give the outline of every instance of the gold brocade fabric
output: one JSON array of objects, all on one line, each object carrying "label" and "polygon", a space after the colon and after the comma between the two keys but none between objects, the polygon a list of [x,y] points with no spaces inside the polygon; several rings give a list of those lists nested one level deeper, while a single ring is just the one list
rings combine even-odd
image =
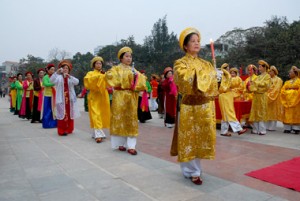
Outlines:
[{"label": "gold brocade fabric", "polygon": [[119,64],[118,66],[114,66],[106,72],[106,80],[109,85],[115,88],[112,99],[111,114],[110,134],[120,136],[134,137],[138,136],[138,120],[137,115],[138,101],[139,91],[147,89],[146,84],[146,77],[134,69],[135,73],[137,74],[136,85],[134,89],[131,89],[131,85],[134,78],[131,67],[123,64]]},{"label": "gold brocade fabric", "polygon": [[280,98],[281,98],[281,102],[284,106],[283,123],[288,124],[300,124],[300,117],[299,113],[300,109],[300,78],[296,78],[286,81],[281,89]]},{"label": "gold brocade fabric", "polygon": [[267,121],[267,105],[268,101],[267,92],[270,86],[271,82],[270,76],[269,74],[265,72],[257,77],[252,83],[250,86],[250,91],[254,92],[252,102],[250,115],[249,120],[251,122]]},{"label": "gold brocade fabric", "polygon": [[178,88],[179,93],[182,94],[182,100],[180,106],[179,122],[177,139],[178,143],[177,149],[178,153],[178,162],[187,162],[196,158],[209,159],[214,159],[215,155],[216,129],[215,124],[216,124],[214,99],[218,92],[216,71],[210,63],[198,57],[195,58],[188,54],[184,57],[176,61],[174,65],[174,80]]},{"label": "gold brocade fabric", "polygon": [[236,99],[240,99],[243,92],[243,87],[242,82],[243,82],[241,78],[238,76],[234,77],[231,78],[231,83],[230,88],[233,93],[234,98]]},{"label": "gold brocade fabric", "polygon": [[106,88],[107,86],[105,78],[105,77],[106,76],[99,71],[95,70],[87,73],[87,74],[84,78],[84,85],[87,90],[89,90],[88,97],[88,108],[90,120],[90,124],[91,128],[97,129],[108,128],[110,127],[110,105],[108,92]]},{"label": "gold brocade fabric", "polygon": [[26,97],[29,98],[30,96],[31,91],[33,91],[34,90],[33,85],[33,80],[30,84],[30,82],[26,80],[27,84],[28,84],[28,88],[26,90]]},{"label": "gold brocade fabric", "polygon": [[278,76],[273,76],[275,77],[271,78],[271,85],[267,92],[268,100],[268,104],[267,115],[268,115],[267,119],[271,121],[282,121],[282,117],[283,107],[280,100],[280,93],[283,82]]},{"label": "gold brocade fabric", "polygon": [[16,100],[17,90],[15,89],[11,89],[10,93],[11,97],[12,108],[15,108],[16,106]]},{"label": "gold brocade fabric", "polygon": [[222,120],[228,122],[237,122],[234,106],[234,93],[232,90],[233,78],[230,75],[227,70],[223,70],[223,73],[221,82],[219,90],[219,103],[220,109],[222,116]]},{"label": "gold brocade fabric", "polygon": [[253,98],[253,93],[248,90],[247,88],[247,84],[250,80],[254,81],[257,77],[258,76],[254,74],[250,77],[249,77],[244,81],[242,87],[243,85],[243,99],[246,100],[252,100]]}]

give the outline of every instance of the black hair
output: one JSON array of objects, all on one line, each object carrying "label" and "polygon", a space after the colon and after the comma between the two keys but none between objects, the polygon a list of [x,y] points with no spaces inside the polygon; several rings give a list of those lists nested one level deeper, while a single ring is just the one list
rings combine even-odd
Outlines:
[{"label": "black hair", "polygon": [[164,75],[165,78],[167,78],[167,74],[170,72],[172,72],[173,75],[173,70],[168,70]]},{"label": "black hair", "polygon": [[124,55],[126,52],[122,53],[120,56],[120,60],[123,59]]},{"label": "black hair", "polygon": [[[95,67],[95,63],[100,60],[96,60],[98,61],[94,61],[92,65],[93,67],[94,69]],[[102,63],[102,68],[104,65],[104,64],[101,60],[100,62]]]},{"label": "black hair", "polygon": [[186,47],[189,41],[192,36],[192,35],[196,34],[197,36],[197,34],[193,32],[193,33],[188,34],[185,38],[183,43],[183,47],[184,51],[186,51],[184,47],[185,45]]}]

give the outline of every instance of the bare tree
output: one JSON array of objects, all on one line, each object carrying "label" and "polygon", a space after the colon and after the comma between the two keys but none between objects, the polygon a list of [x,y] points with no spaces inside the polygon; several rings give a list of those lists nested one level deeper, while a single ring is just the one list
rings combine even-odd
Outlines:
[{"label": "bare tree", "polygon": [[52,49],[49,52],[48,59],[51,61],[59,61],[70,57],[71,56],[70,53],[65,50],[59,50],[57,47]]}]

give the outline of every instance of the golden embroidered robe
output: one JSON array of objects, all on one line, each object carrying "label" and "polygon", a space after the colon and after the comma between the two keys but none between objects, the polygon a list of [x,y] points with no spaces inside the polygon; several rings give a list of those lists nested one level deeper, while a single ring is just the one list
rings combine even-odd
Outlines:
[{"label": "golden embroidered robe", "polygon": [[185,56],[175,62],[174,67],[174,81],[178,87],[178,91],[182,96],[180,107],[180,114],[178,124],[177,148],[178,154],[178,162],[187,162],[196,158],[210,159],[214,159],[215,155],[216,129],[215,109],[214,100],[218,93],[217,77],[215,68],[209,62],[197,57],[194,57],[187,53]]},{"label": "golden embroidered robe", "polygon": [[222,116],[222,120],[228,122],[236,122],[238,121],[236,117],[234,106],[234,91],[231,90],[232,80],[232,78],[228,71],[224,70],[223,69],[222,80],[219,89],[219,103],[220,109]]},{"label": "golden embroidered robe", "polygon": [[[137,115],[139,91],[147,90],[146,83],[146,77],[134,69],[136,75],[135,77],[132,71],[132,67],[121,63],[117,66],[113,66],[111,69],[106,72],[106,80],[108,84],[114,88],[112,100],[111,112],[110,135],[122,136],[131,137],[138,137],[138,119]],[[132,88],[134,80],[135,80],[134,88]]]},{"label": "golden embroidered robe", "polygon": [[280,98],[281,98],[281,102],[284,108],[283,121],[284,124],[300,124],[300,114],[299,116],[300,108],[300,78],[296,78],[286,81],[281,89]]},{"label": "golden embroidered robe", "polygon": [[234,77],[231,77],[231,80],[230,89],[233,93],[234,99],[240,99],[243,92],[242,79],[238,76]]},{"label": "golden embroidered robe", "polygon": [[90,124],[91,128],[97,129],[108,128],[110,127],[110,106],[109,97],[107,89],[107,85],[104,74],[97,70],[92,71],[88,72],[84,78],[84,85],[87,90],[89,90],[88,97],[88,108],[90,120]]},{"label": "golden embroidered robe", "polygon": [[248,77],[243,83],[243,99],[246,100],[252,100],[253,98],[253,93],[248,90],[247,88],[247,84],[250,80],[254,81],[257,77],[257,75],[253,74],[253,75]]},{"label": "golden embroidered robe", "polygon": [[282,116],[283,108],[280,99],[280,94],[283,83],[282,79],[275,75],[272,79],[271,77],[271,85],[267,93],[268,99],[267,120],[270,121],[282,121]]},{"label": "golden embroidered robe", "polygon": [[253,98],[252,102],[250,115],[249,120],[250,122],[254,122],[267,121],[267,105],[268,101],[267,92],[270,86],[271,82],[270,76],[268,73],[264,72],[264,73],[258,76],[254,81],[252,79],[252,83],[249,88],[252,93],[253,91]]}]

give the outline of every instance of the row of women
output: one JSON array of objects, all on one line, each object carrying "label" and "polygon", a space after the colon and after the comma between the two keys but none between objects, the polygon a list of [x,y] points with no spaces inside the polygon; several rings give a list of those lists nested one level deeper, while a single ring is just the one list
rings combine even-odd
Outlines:
[{"label": "row of women", "polygon": [[[12,78],[10,86],[11,106],[11,110],[15,115],[19,115],[20,118],[27,119],[31,119],[31,123],[40,122],[43,128],[57,128],[58,135],[65,136],[72,133],[74,129],[74,118],[79,117],[80,113],[77,106],[76,97],[74,86],[79,84],[79,80],[69,74],[72,69],[72,65],[68,60],[63,60],[58,65],[57,71],[55,71],[55,64],[48,64],[45,69],[40,69],[37,71],[38,77],[33,80],[33,73],[29,72],[25,72],[26,79],[22,80],[22,75],[20,72],[17,76]],[[45,71],[47,72],[45,76]]]},{"label": "row of women", "polygon": [[[183,175],[194,183],[198,185],[202,184],[200,161],[201,158],[212,159],[215,157],[215,145],[216,137],[214,100],[218,93],[218,89],[216,71],[210,62],[204,60],[198,57],[200,49],[200,35],[199,31],[193,28],[187,28],[180,34],[180,48],[187,53],[184,57],[176,61],[174,65],[174,77],[172,68],[168,68],[165,73],[166,79],[168,73],[170,74],[169,81],[175,83],[178,87],[176,89],[182,97],[180,105],[180,115],[177,115],[178,120],[174,134],[171,149],[171,155],[177,155]],[[111,143],[112,148],[121,151],[126,151],[133,156],[137,154],[136,147],[138,134],[138,122],[137,107],[145,109],[148,101],[147,95],[141,95],[142,99],[138,105],[138,95],[147,93],[146,76],[131,66],[132,60],[132,50],[128,47],[122,47],[118,53],[119,65],[113,67],[104,74],[101,71],[104,61],[101,57],[95,57],[91,62],[92,71],[88,72],[84,79],[84,87],[89,90],[88,99],[88,103],[90,119],[90,125],[94,129],[93,136],[97,142],[101,142],[105,139],[104,128],[110,128]],[[107,87],[113,87],[112,104],[110,108]]]},{"label": "row of women", "polygon": [[[215,104],[215,98],[219,93],[217,76],[217,72],[210,62],[204,60],[199,57],[201,35],[197,29],[189,27],[182,31],[179,38],[179,43],[180,47],[186,54],[181,58],[175,61],[173,70],[174,74],[171,78],[177,86],[178,93],[181,97],[180,106],[180,111],[176,117],[176,121],[172,143],[170,152],[172,156],[177,156],[183,176],[189,179],[196,185],[201,185],[203,181],[201,175],[202,171],[200,163],[201,159],[215,159],[216,131]],[[110,128],[111,143],[112,148],[121,151],[126,151],[133,156],[137,154],[136,147],[138,134],[138,126],[137,107],[145,109],[147,102],[147,96],[143,95],[139,106],[138,101],[139,93],[147,91],[146,81],[146,77],[141,73],[131,66],[133,51],[128,47],[122,47],[118,53],[119,65],[113,67],[104,74],[100,72],[104,62],[101,57],[95,57],[91,62],[92,71],[88,72],[84,79],[84,87],[89,90],[88,99],[88,103],[90,119],[90,124],[93,129],[93,136],[97,142],[101,142],[105,139],[104,128]],[[264,77],[270,77],[263,73],[255,79],[251,80],[247,86],[250,92],[254,92],[253,104],[257,104],[261,99],[261,89],[266,86],[262,81]],[[250,120],[259,124],[259,119],[253,119],[257,116],[262,116],[258,107],[255,111],[258,113],[251,114]],[[114,88],[111,108],[109,105],[108,86]],[[286,89],[286,96],[291,96],[290,91],[299,92],[300,86],[297,90],[289,85]],[[287,101],[288,106],[293,102]],[[299,102],[299,93],[296,100]],[[258,68],[265,68],[263,65]],[[57,76],[61,76],[57,71]],[[295,82],[300,83],[297,79]],[[52,81],[56,80],[51,78]]]},{"label": "row of women", "polygon": [[229,65],[225,63],[220,67],[223,73],[219,91],[219,103],[222,116],[221,127],[221,135],[226,136],[231,136],[231,133],[228,132],[229,124],[233,131],[242,134],[247,131],[242,128],[235,114],[233,101],[239,99],[252,100],[250,116],[248,120],[252,125],[253,128],[251,132],[253,134],[265,135],[269,131],[274,131],[278,120],[284,123],[284,133],[291,133],[300,134],[300,119],[299,115],[300,109],[300,82],[299,78],[300,74],[300,70],[295,66],[290,69],[289,74],[290,80],[286,81],[283,86],[283,81],[278,76],[278,69],[274,66],[269,67],[269,64],[263,60],[258,60],[258,69],[260,74],[257,76],[255,72],[257,71],[256,66],[252,64],[248,65],[249,76],[243,83],[240,77],[237,76],[238,70],[234,68],[229,69]]}]

